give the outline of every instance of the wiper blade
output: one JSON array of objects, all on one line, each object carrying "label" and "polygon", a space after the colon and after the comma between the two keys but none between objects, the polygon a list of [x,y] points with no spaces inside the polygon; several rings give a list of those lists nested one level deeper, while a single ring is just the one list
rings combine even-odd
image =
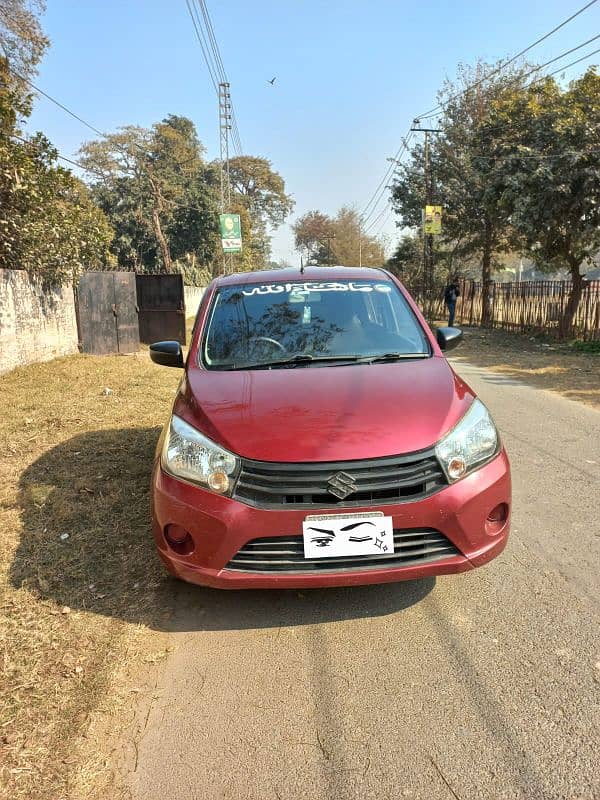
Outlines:
[{"label": "wiper blade", "polygon": [[257,369],[267,369],[272,367],[293,366],[317,362],[355,362],[360,360],[360,357],[352,355],[324,356],[314,356],[308,353],[301,353],[288,358],[266,362],[260,362],[245,364],[233,364],[228,368],[232,370]]},{"label": "wiper blade", "polygon": [[391,352],[375,356],[369,356],[359,359],[359,363],[370,363],[385,362],[409,359],[419,359],[428,358],[431,354],[422,352],[416,353],[411,353]]}]

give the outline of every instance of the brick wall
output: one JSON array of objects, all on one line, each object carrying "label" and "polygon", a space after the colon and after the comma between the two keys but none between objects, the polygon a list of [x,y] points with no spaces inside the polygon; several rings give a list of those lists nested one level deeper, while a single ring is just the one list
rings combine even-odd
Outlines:
[{"label": "brick wall", "polygon": [[29,277],[26,271],[0,269],[0,374],[18,366],[50,359],[78,352],[78,339],[74,300],[72,286],[44,292],[40,281]]}]

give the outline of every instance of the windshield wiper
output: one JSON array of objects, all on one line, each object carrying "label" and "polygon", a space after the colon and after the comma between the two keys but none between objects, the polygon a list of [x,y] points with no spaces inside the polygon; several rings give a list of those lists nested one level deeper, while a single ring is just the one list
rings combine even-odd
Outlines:
[{"label": "windshield wiper", "polygon": [[342,366],[347,363],[364,364],[410,359],[420,359],[429,357],[430,353],[409,353],[392,352],[384,354],[367,356],[347,355],[314,356],[309,353],[299,353],[287,358],[264,362],[224,365],[218,368],[226,370],[268,369],[282,367],[295,367],[299,365],[325,362],[336,363]]},{"label": "windshield wiper", "polygon": [[368,356],[358,359],[358,363],[367,363],[388,362],[407,359],[419,359],[428,358],[431,354],[422,352],[417,353],[389,352],[384,354],[372,356]]},{"label": "windshield wiper", "polygon": [[308,353],[300,353],[285,359],[276,360],[267,362],[260,362],[245,364],[234,364],[228,367],[222,367],[225,369],[235,370],[254,369],[266,369],[274,367],[296,366],[302,364],[307,364],[317,362],[356,362],[360,360],[360,356],[348,355],[314,356]]}]

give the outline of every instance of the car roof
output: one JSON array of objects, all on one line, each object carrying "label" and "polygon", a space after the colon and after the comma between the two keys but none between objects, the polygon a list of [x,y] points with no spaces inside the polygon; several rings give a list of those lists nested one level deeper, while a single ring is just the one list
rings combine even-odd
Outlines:
[{"label": "car roof", "polygon": [[340,280],[366,280],[370,279],[389,280],[389,274],[381,268],[350,267],[342,266],[329,266],[325,267],[308,265],[302,273],[299,268],[284,268],[237,273],[224,276],[220,276],[215,279],[216,286],[222,286],[259,283],[260,284],[279,282],[331,281]]}]

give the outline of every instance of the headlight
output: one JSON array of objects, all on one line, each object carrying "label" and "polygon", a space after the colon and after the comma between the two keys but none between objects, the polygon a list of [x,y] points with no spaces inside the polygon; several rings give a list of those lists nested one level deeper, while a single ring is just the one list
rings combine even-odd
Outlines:
[{"label": "headlight", "polygon": [[456,481],[477,466],[489,460],[496,454],[499,444],[499,438],[494,424],[488,411],[481,401],[475,399],[468,411],[456,426],[436,445],[435,452],[450,482]]},{"label": "headlight", "polygon": [[223,494],[229,492],[232,486],[231,476],[235,475],[239,463],[237,457],[213,442],[178,416],[172,415],[169,430],[164,443],[161,460],[163,468],[174,476],[205,486],[216,492]]}]

